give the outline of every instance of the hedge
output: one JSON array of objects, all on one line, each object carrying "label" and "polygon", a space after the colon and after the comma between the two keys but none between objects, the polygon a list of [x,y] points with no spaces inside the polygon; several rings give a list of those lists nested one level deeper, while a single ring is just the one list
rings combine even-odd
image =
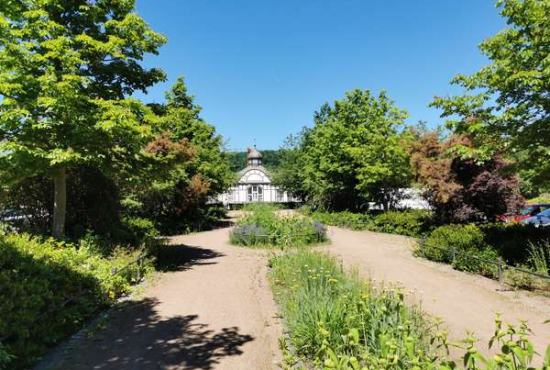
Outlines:
[{"label": "hedge", "polygon": [[329,225],[342,226],[356,230],[368,230],[376,232],[382,232],[409,236],[414,237],[419,237],[432,229],[433,222],[431,212],[422,210],[389,211],[384,213],[374,214],[368,213],[364,214],[347,212],[321,212],[304,209],[304,213],[309,215],[316,220]]}]

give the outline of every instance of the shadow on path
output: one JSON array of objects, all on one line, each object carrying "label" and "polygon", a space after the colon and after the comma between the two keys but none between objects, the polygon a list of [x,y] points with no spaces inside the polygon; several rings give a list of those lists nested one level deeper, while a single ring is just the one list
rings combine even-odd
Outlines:
[{"label": "shadow on path", "polygon": [[224,255],[211,249],[195,246],[179,244],[161,246],[155,264],[156,271],[185,271],[195,266],[216,264],[217,262],[213,260]]},{"label": "shadow on path", "polygon": [[185,370],[198,369],[210,370],[224,357],[242,355],[241,346],[255,339],[251,336],[239,333],[238,327],[229,327],[216,331],[209,329],[208,325],[200,323],[197,315],[176,316],[171,318],[162,318],[156,312],[154,307],[160,303],[155,299],[148,298],[138,301],[130,301],[113,314],[106,328],[87,340],[71,357],[51,369],[78,370],[91,369],[114,370],[171,369]]}]

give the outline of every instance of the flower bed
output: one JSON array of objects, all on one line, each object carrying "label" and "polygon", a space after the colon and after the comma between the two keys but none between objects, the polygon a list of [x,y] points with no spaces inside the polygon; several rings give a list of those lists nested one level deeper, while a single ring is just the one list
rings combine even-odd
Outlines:
[{"label": "flower bed", "polygon": [[256,206],[253,210],[242,217],[238,220],[230,235],[230,242],[237,245],[241,245],[253,247],[278,247],[282,248],[294,246],[302,246],[320,243],[327,241],[327,231],[325,226],[321,223],[304,216],[291,214],[283,215],[275,213],[271,207],[264,207]]}]

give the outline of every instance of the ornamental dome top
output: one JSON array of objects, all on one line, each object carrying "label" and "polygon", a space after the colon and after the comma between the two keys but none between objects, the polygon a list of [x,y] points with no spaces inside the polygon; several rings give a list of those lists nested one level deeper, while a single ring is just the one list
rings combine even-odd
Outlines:
[{"label": "ornamental dome top", "polygon": [[263,154],[256,149],[256,147],[252,147],[254,148],[248,148],[247,151],[247,159],[261,159],[263,158]]}]

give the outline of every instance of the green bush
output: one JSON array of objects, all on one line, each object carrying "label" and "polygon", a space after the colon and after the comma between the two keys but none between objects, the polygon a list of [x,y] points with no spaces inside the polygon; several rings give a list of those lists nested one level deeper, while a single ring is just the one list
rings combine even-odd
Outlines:
[{"label": "green bush", "polygon": [[453,256],[452,252],[453,248],[457,251],[462,252],[472,250],[481,250],[485,248],[484,236],[480,228],[473,224],[467,225],[445,225],[436,229],[425,239],[423,252],[426,257],[441,262],[451,263]]},{"label": "green bush", "polygon": [[[549,245],[550,235],[550,228],[542,228],[529,225],[484,224],[480,225],[469,224],[467,225],[444,225],[430,233],[415,253],[437,262],[452,263],[454,268],[460,270],[474,272],[490,277],[498,277],[498,267],[496,262],[500,260],[506,264],[537,272],[547,273],[545,268],[546,258],[550,259]],[[523,273],[508,272],[513,278],[507,279],[512,285],[524,287],[530,286],[524,282],[529,281],[533,278]],[[494,261],[495,263],[489,263],[479,259]]]},{"label": "green bush", "polygon": [[241,210],[247,212],[274,212],[282,209],[281,205],[270,203],[250,203],[244,205]]},{"label": "green bush", "polygon": [[119,269],[136,258],[142,252],[137,250],[130,252],[119,248],[112,251],[109,258],[103,257],[98,246],[89,238],[78,245],[57,242],[52,239],[42,241],[37,238],[26,235],[5,234],[0,236],[0,326],[0,338],[8,337],[3,343],[6,352],[16,357],[10,364],[11,369],[24,368],[39,358],[45,350],[77,330],[102,307],[108,306],[121,295],[129,292],[131,284],[135,281],[138,268],[142,274],[150,265],[139,266],[135,264],[116,275],[112,275],[115,269]]},{"label": "green bush", "polygon": [[428,211],[420,210],[390,211],[376,214],[372,213],[354,213],[346,211],[342,212],[314,212],[305,208],[305,213],[310,215],[314,219],[324,223],[324,224],[349,228],[355,230],[368,230],[376,232],[382,232],[410,236],[415,237],[419,237],[431,229],[433,222],[431,213]]},{"label": "green bush", "polygon": [[444,225],[434,230],[424,241],[420,252],[424,257],[439,262],[452,263],[454,268],[458,270],[473,272],[492,277],[497,276],[498,268],[495,264],[480,260],[483,259],[496,262],[500,257],[497,251],[485,242],[485,237],[481,229],[472,223],[467,225]]},{"label": "green bush", "polygon": [[126,239],[132,244],[140,244],[142,243],[149,244],[153,238],[158,237],[160,233],[155,226],[154,222],[150,219],[138,217],[124,217],[122,220],[123,230],[127,233],[128,237]]},{"label": "green bush", "polygon": [[429,211],[419,210],[409,210],[405,211],[389,211],[378,215],[374,217],[375,231],[403,235],[414,237],[419,237],[429,230],[432,225],[432,216]]},{"label": "green bush", "polygon": [[529,244],[540,244],[550,240],[550,227],[537,227],[534,225],[494,223],[480,225],[480,227],[484,235],[486,243],[490,245],[497,250],[499,254],[507,263],[512,265],[521,264],[529,264]]},{"label": "green bush", "polygon": [[274,212],[275,208],[268,205],[256,205],[250,209],[249,207],[250,212],[241,217],[237,222],[230,234],[230,242],[237,245],[254,246],[273,246],[278,247],[303,246],[322,242],[327,240],[327,236],[326,229],[322,223],[300,215],[279,215]]},{"label": "green bush", "polygon": [[306,208],[303,213],[322,223],[327,225],[344,227],[356,230],[361,230],[372,229],[374,226],[373,216],[369,214],[354,213],[346,211],[340,212],[328,212],[312,211]]}]

